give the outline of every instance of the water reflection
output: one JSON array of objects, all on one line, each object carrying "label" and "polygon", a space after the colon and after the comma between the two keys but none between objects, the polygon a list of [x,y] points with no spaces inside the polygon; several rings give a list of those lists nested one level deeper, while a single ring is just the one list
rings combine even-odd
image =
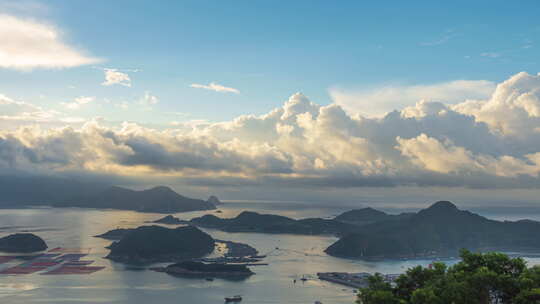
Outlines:
[{"label": "water reflection", "polygon": [[[93,249],[87,259],[95,260],[95,265],[107,266],[105,270],[89,275],[57,276],[45,276],[37,274],[11,277],[0,277],[0,294],[2,302],[15,304],[38,303],[184,303],[223,303],[223,297],[238,294],[244,295],[243,303],[271,304],[282,303],[313,303],[316,299],[325,303],[350,304],[354,302],[354,294],[352,289],[317,280],[314,274],[329,271],[398,273],[418,264],[427,265],[432,260],[394,261],[366,261],[343,259],[327,256],[323,250],[337,239],[333,237],[265,234],[251,233],[228,233],[211,229],[203,229],[215,238],[246,243],[258,249],[261,254],[268,254],[266,261],[271,265],[251,267],[256,274],[240,282],[217,279],[211,282],[201,279],[176,277],[136,267],[115,263],[103,258],[109,251],[104,248],[112,242],[94,236],[116,228],[133,228],[162,217],[164,215],[112,210],[96,210],[70,208],[66,209],[0,209],[0,221],[4,229],[0,229],[0,236],[27,229],[35,229],[37,234],[44,238],[50,247],[87,247]],[[311,217],[323,217],[341,212],[345,208],[311,208],[307,205],[284,206],[284,204],[249,204],[240,202],[221,205],[221,217],[232,217],[247,209],[263,213],[275,213],[296,218]],[[175,214],[183,220],[206,214],[216,214],[214,211]],[[540,258],[527,258],[530,264],[540,264]],[[298,281],[302,277],[309,278],[304,282]]]}]

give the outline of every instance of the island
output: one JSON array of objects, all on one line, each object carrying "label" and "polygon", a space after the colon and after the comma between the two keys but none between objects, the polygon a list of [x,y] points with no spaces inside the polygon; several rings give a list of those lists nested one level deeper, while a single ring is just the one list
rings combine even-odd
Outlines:
[{"label": "island", "polygon": [[236,265],[216,263],[207,263],[191,261],[184,261],[164,267],[152,268],[153,270],[179,276],[196,277],[210,278],[215,277],[221,278],[240,279],[248,277],[254,274],[246,265]]},{"label": "island", "polygon": [[525,220],[513,222],[491,220],[468,211],[458,209],[453,203],[446,201],[440,201],[412,215],[389,221],[382,221],[363,226],[355,232],[344,236],[326,249],[326,253],[333,256],[373,259],[452,257],[457,256],[460,249],[467,249],[477,251],[503,251],[532,252],[540,250],[540,222]]},{"label": "island", "polygon": [[128,233],[136,229],[124,228],[118,228],[106,232],[102,234],[94,236],[94,237],[105,238],[103,239],[114,240],[119,240]]},{"label": "island", "polygon": [[32,252],[42,251],[47,249],[48,247],[43,239],[33,234],[29,233],[16,233],[0,238],[0,251],[9,252],[27,253]]},{"label": "island", "polygon": [[114,261],[121,262],[139,264],[161,262],[175,262],[187,259],[202,257],[214,251],[215,241],[211,236],[195,227],[191,226],[178,227],[174,229],[153,225],[151,226],[142,226],[127,232],[123,236],[119,241],[112,243],[109,247],[110,253],[105,257]]},{"label": "island", "polygon": [[214,215],[205,215],[201,217],[194,218],[189,221],[190,224],[201,227],[217,229],[228,232],[247,232],[270,233],[282,233],[312,235],[343,235],[357,230],[358,226],[330,219],[312,218],[302,219],[298,220],[283,216],[268,214],[260,214],[256,212],[244,211],[234,218],[221,218]]},{"label": "island", "polygon": [[362,226],[363,225],[371,224],[377,222],[404,219],[412,216],[413,213],[403,213],[396,215],[388,214],[382,211],[374,209],[370,207],[366,207],[366,208],[350,210],[343,213],[335,217],[334,220],[341,222],[358,225]]},{"label": "island", "polygon": [[253,257],[257,257],[259,253],[258,254],[258,250],[249,245],[242,243],[230,241],[222,240],[216,240],[216,242],[221,243],[225,245],[227,250],[224,254],[225,259],[226,258],[236,258]]},{"label": "island", "polygon": [[105,190],[96,194],[80,196],[58,203],[52,205],[56,207],[73,207],[96,208],[102,208],[137,211],[141,212],[170,213],[207,210],[212,210],[217,208],[213,203],[199,199],[188,198],[177,193],[169,187],[160,186],[145,190],[137,191],[116,186],[112,186]]},{"label": "island", "polygon": [[154,221],[152,221],[152,223],[156,223],[172,225],[189,224],[189,221],[182,220],[178,218],[171,215],[168,215],[164,217]]},{"label": "island", "polygon": [[0,174],[0,208],[16,208],[36,206],[67,207],[94,208],[126,210],[161,213],[172,213],[194,211],[212,210],[216,209],[216,203],[221,203],[217,197],[212,196],[207,200],[191,198],[180,195],[170,188],[165,186],[158,186],[146,190],[138,191],[112,185],[102,182],[85,182],[75,179],[47,176],[48,177],[31,175],[9,176]]}]

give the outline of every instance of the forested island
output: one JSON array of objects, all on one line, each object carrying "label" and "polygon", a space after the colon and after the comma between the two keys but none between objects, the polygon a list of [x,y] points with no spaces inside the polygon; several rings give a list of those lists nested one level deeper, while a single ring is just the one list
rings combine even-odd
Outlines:
[{"label": "forested island", "polygon": [[451,202],[441,201],[416,213],[396,220],[377,222],[360,227],[353,233],[346,235],[326,249],[326,253],[334,256],[360,258],[406,258],[429,257],[447,257],[456,256],[461,248],[480,251],[505,251],[538,252],[540,248],[540,222],[525,220],[512,222],[491,220],[468,211],[460,210]]},{"label": "forested island", "polygon": [[216,263],[208,263],[189,261],[180,262],[160,268],[153,268],[154,270],[173,275],[192,277],[215,277],[237,279],[248,277],[254,274],[246,265],[236,265]]},{"label": "forested island", "polygon": [[0,251],[9,252],[14,252],[25,253],[41,251],[46,250],[48,247],[43,239],[33,234],[29,233],[16,233],[0,238]]},{"label": "forested island", "polygon": [[184,259],[201,257],[212,252],[214,248],[215,241],[211,236],[195,227],[191,226],[187,226],[171,229],[159,226],[142,226],[135,229],[127,231],[118,241],[113,243],[109,246],[110,252],[106,257],[112,260],[129,263],[139,263],[172,262],[179,261]]},{"label": "forested island", "polygon": [[311,218],[297,220],[284,216],[268,214],[261,214],[249,211],[245,211],[233,218],[221,218],[214,215],[205,215],[201,217],[191,219],[189,223],[196,226],[218,229],[228,232],[247,232],[270,233],[284,233],[295,234],[318,235],[326,234],[331,235],[344,235],[356,231],[358,226],[331,219]]},{"label": "forested island", "polygon": [[142,226],[137,228],[119,228],[95,236],[98,237],[115,241],[108,247],[111,251],[107,258],[115,261],[139,264],[158,262],[171,262],[182,261],[186,259],[193,259],[200,258],[214,251],[216,243],[225,245],[226,251],[218,252],[223,254],[223,259],[248,258],[258,256],[258,251],[247,244],[224,240],[217,240],[194,226],[184,226],[173,229],[159,226]]},{"label": "forested island", "polygon": [[[341,238],[325,250],[327,254],[339,257],[371,259],[415,258],[428,257],[455,257],[462,248],[480,251],[505,251],[538,252],[540,248],[540,222],[527,220],[515,221],[499,221],[488,219],[468,211],[460,210],[452,202],[441,201],[415,213],[405,213],[394,215],[370,208],[357,209],[345,212],[332,219],[311,218],[295,219],[283,216],[245,211],[232,218],[222,218],[209,214],[186,221],[170,215],[153,222],[160,223],[182,225],[189,225],[231,232],[281,233],[311,235],[335,235]],[[100,236],[105,238],[118,239],[131,230],[118,229]]]}]

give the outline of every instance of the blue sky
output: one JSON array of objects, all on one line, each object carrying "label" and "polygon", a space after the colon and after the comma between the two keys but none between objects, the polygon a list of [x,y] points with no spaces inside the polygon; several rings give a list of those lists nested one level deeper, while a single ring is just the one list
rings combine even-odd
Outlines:
[{"label": "blue sky", "polygon": [[[113,102],[133,102],[141,98],[146,90],[160,99],[152,114],[134,109],[123,111],[105,105],[101,108],[87,107],[76,114],[83,117],[102,116],[110,120],[135,120],[141,122],[164,123],[174,120],[206,119],[212,121],[229,120],[241,114],[262,114],[280,105],[293,93],[300,91],[319,104],[328,104],[333,101],[327,90],[332,87],[367,88],[390,84],[428,84],[462,79],[500,81],[519,71],[538,72],[539,65],[538,39],[540,35],[540,4],[536,1],[521,1],[517,3],[505,1],[410,1],[406,2],[314,1],[267,2],[261,1],[58,1],[45,2],[23,1],[17,6],[2,4],[4,12],[54,25],[63,35],[63,41],[89,55],[100,58],[103,62],[67,69],[20,71],[0,69],[0,91],[10,97],[55,108],[80,96],[95,96],[97,101],[107,99]],[[116,68],[129,74],[133,86],[102,86],[104,71],[98,68]],[[207,84],[211,82],[238,89],[241,94],[221,93],[189,87],[193,83]],[[163,112],[179,112],[187,115],[167,114]]]}]

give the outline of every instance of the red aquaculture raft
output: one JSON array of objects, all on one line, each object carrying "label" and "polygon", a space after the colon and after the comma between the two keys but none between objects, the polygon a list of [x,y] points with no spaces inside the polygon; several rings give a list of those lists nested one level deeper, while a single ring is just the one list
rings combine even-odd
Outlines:
[{"label": "red aquaculture raft", "polygon": [[57,275],[78,274],[90,274],[97,271],[104,269],[106,267],[98,266],[64,266],[64,265],[60,267],[50,271],[41,274],[46,275]]},{"label": "red aquaculture raft", "polygon": [[90,249],[84,248],[62,248],[58,247],[50,250],[46,253],[37,255],[23,256],[0,256],[0,264],[7,263],[13,260],[23,260],[26,262],[0,270],[0,275],[21,275],[33,273],[49,269],[42,275],[60,275],[83,274],[90,274],[105,268],[100,266],[86,266],[93,263],[93,260],[79,260],[88,255]]}]

